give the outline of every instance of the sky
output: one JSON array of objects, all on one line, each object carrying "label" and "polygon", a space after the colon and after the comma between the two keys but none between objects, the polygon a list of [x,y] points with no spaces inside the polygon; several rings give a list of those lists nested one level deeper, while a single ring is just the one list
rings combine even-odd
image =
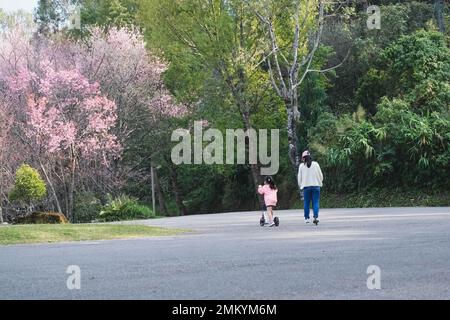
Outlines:
[{"label": "sky", "polygon": [[15,11],[21,9],[25,10],[31,13],[32,13],[34,8],[35,8],[38,1],[39,0],[0,0],[0,8],[8,12]]}]

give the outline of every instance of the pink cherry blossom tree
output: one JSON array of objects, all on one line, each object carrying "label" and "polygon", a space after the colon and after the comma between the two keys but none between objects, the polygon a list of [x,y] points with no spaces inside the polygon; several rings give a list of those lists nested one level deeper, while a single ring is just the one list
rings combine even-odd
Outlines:
[{"label": "pink cherry blossom tree", "polygon": [[[4,96],[2,109],[8,110],[12,118],[5,120],[15,125],[5,141],[6,145],[20,146],[21,150],[15,159],[8,159],[10,167],[15,168],[23,162],[28,162],[40,168],[49,186],[50,194],[57,210],[73,216],[74,194],[77,190],[113,192],[121,188],[128,177],[134,174],[144,156],[127,162],[121,160],[123,152],[132,148],[144,150],[146,155],[159,154],[159,142],[153,136],[168,134],[171,128],[166,123],[171,119],[185,116],[188,112],[186,106],[177,104],[163,83],[162,76],[167,66],[147,50],[142,35],[136,30],[111,28],[107,33],[95,28],[91,30],[91,38],[75,41],[63,37],[43,38],[33,37],[18,27],[5,31],[0,42],[0,93]],[[145,146],[140,144],[143,140],[155,142]]]},{"label": "pink cherry blossom tree", "polygon": [[[150,162],[162,164],[166,159],[160,156],[170,152],[167,148],[170,143],[166,140],[174,129],[173,119],[179,119],[189,114],[189,110],[186,105],[177,103],[164,84],[162,77],[167,68],[166,63],[147,50],[142,34],[135,30],[111,28],[108,33],[104,33],[99,29],[95,28],[90,31],[91,36],[78,51],[78,63],[85,74],[93,81],[98,81],[102,91],[111,99],[116,101],[118,110],[118,125],[115,133],[125,142],[127,153],[133,156],[126,156],[126,161],[120,163],[120,167],[115,170],[119,177],[125,177],[130,180],[146,184],[150,181]],[[164,202],[162,192],[157,191],[160,204]],[[160,184],[155,174],[156,185]]]},{"label": "pink cherry blossom tree", "polygon": [[50,155],[59,161],[62,166],[61,173],[67,184],[67,213],[71,218],[73,213],[74,195],[78,169],[81,161],[86,163],[98,162],[107,167],[111,160],[120,156],[121,146],[116,136],[110,132],[114,127],[117,119],[115,103],[101,94],[98,83],[91,83],[76,69],[55,71],[49,62],[44,60],[40,65],[41,73],[40,77],[32,77],[23,93],[28,95],[26,112],[27,122],[24,133],[36,153]]},{"label": "pink cherry blossom tree", "polygon": [[147,50],[142,34],[136,30],[121,28],[111,28],[106,34],[99,28],[93,28],[90,33],[91,37],[77,49],[77,64],[85,75],[91,80],[99,83],[102,91],[111,99],[117,102],[120,136],[126,138],[134,131],[131,123],[136,122],[136,117],[142,117],[144,111],[154,126],[162,118],[181,117],[188,113],[186,106],[176,103],[164,84],[162,78],[162,74],[168,68],[165,63]]}]

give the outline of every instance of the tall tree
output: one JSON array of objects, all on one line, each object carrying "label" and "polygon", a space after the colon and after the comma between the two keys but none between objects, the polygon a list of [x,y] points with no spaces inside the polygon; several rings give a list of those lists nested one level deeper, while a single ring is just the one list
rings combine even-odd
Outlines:
[{"label": "tall tree", "polygon": [[[105,33],[98,27],[90,30],[91,37],[87,40],[78,59],[84,73],[88,76],[90,80],[99,82],[102,90],[110,99],[115,101],[117,105],[118,122],[114,131],[123,143],[125,147],[123,158],[114,169],[122,179],[142,185],[146,183],[150,173],[151,162],[161,165],[164,160],[163,154],[170,155],[170,150],[166,148],[171,142],[166,140],[174,129],[171,124],[171,120],[181,118],[189,113],[187,107],[176,102],[172,97],[163,82],[162,75],[167,68],[166,64],[146,49],[143,36],[138,31],[112,27]],[[161,193],[157,193],[160,201],[159,207],[163,208]]]},{"label": "tall tree", "polygon": [[279,0],[267,0],[265,1],[245,1],[249,7],[259,19],[266,32],[265,37],[268,45],[267,64],[272,86],[285,105],[287,113],[287,125],[289,149],[288,154],[293,169],[296,174],[300,161],[299,141],[297,135],[297,123],[300,117],[298,101],[299,88],[309,73],[314,72],[324,73],[333,70],[343,63],[322,70],[314,69],[313,61],[321,43],[325,20],[327,16],[337,13],[342,7],[345,1],[327,4],[324,0],[306,0],[286,1],[281,4]]},{"label": "tall tree", "polygon": [[82,7],[81,14],[81,23],[84,28],[94,25],[107,29],[114,27],[132,27],[136,26],[136,18],[139,8],[138,0],[79,0]]},{"label": "tall tree", "polygon": [[[75,70],[63,70],[57,71],[49,66],[41,66],[43,73],[39,79],[23,85],[27,88],[25,92],[28,96],[27,114],[28,122],[24,130],[26,136],[34,147],[35,153],[53,157],[54,161],[62,163],[61,175],[66,182],[67,194],[66,201],[67,205],[66,212],[70,218],[73,218],[74,195],[80,162],[85,161],[100,161],[107,165],[111,158],[120,155],[121,148],[115,136],[110,133],[116,122],[116,104],[100,94],[97,84],[90,84],[85,77]],[[36,87],[37,91],[31,90]]]},{"label": "tall tree", "polygon": [[[265,76],[259,69],[263,55],[263,44],[260,40],[257,27],[257,19],[251,15],[242,1],[232,1],[216,0],[207,2],[195,1],[174,2],[169,0],[144,2],[142,16],[150,44],[159,47],[170,62],[179,67],[179,61],[190,64],[189,70],[201,66],[197,76],[204,78],[196,83],[201,87],[209,77],[219,80],[219,84],[228,94],[232,102],[231,107],[240,115],[242,127],[248,130],[254,128],[251,116],[260,107],[261,101],[270,94],[269,87],[263,82],[258,81]],[[253,182],[256,187],[260,182],[259,164],[251,164],[251,170]],[[257,82],[260,86],[251,86]]]},{"label": "tall tree", "polygon": [[39,34],[46,35],[53,34],[60,30],[63,26],[69,16],[70,10],[69,6],[77,3],[77,0],[39,0],[36,8],[34,14],[34,20],[38,27],[37,30]]}]

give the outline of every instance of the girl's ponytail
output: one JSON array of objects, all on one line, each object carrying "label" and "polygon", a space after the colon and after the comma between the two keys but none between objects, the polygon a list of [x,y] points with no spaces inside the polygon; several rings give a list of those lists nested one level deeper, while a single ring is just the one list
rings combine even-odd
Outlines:
[{"label": "girl's ponytail", "polygon": [[273,182],[273,178],[270,176],[266,176],[264,180],[265,182],[265,183],[269,184],[269,186],[272,190],[276,190],[277,189],[274,180]]}]

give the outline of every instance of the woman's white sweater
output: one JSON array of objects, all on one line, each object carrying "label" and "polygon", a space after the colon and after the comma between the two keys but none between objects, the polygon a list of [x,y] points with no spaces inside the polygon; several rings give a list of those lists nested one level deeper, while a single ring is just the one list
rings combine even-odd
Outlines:
[{"label": "woman's white sweater", "polygon": [[323,175],[320,167],[318,163],[314,161],[313,161],[310,168],[309,169],[305,163],[300,164],[298,174],[298,184],[299,186],[302,191],[305,187],[316,186],[322,187],[323,183]]}]

